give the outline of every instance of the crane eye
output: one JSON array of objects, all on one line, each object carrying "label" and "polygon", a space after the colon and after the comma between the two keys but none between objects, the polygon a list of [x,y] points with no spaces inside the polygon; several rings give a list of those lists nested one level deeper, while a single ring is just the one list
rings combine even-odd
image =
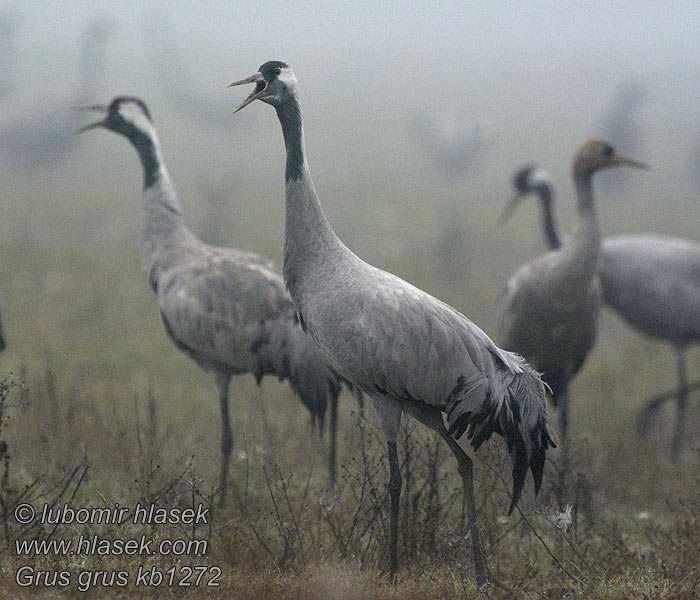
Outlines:
[{"label": "crane eye", "polygon": [[276,67],[274,70],[275,75],[280,75],[281,73],[281,69],[280,67]]},{"label": "crane eye", "polygon": [[605,146],[603,150],[603,155],[607,158],[611,158],[614,153],[614,149],[610,146]]}]

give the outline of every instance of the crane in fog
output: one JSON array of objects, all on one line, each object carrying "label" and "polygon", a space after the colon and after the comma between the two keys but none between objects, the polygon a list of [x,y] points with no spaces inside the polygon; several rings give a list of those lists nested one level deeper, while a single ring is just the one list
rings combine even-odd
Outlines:
[{"label": "crane in fog", "polygon": [[474,170],[483,158],[489,144],[488,129],[483,119],[475,119],[473,115],[468,116],[457,110],[447,110],[434,114],[423,114],[414,118],[413,129],[416,137],[419,141],[421,149],[429,153],[435,164],[441,168],[445,174],[451,177],[460,177]]},{"label": "crane in fog", "polygon": [[620,155],[605,141],[594,139],[583,144],[574,157],[572,169],[577,198],[578,224],[571,238],[558,249],[541,256],[519,268],[510,278],[502,294],[499,307],[499,340],[503,347],[521,354],[540,372],[551,391],[552,401],[559,411],[563,458],[559,484],[560,503],[568,468],[568,392],[570,382],[582,366],[595,341],[601,297],[600,281],[597,275],[600,246],[600,233],[592,186],[592,180],[595,173],[605,168],[624,166],[644,168],[642,164]]},{"label": "crane in fog", "polygon": [[17,56],[16,45],[16,38],[19,16],[13,11],[3,10],[0,14],[0,100],[4,99],[9,93],[13,92],[16,84],[17,76],[16,60]]},{"label": "crane in fog", "polygon": [[[638,79],[629,79],[620,83],[615,92],[610,105],[603,116],[601,125],[602,129],[602,135],[618,148],[633,154],[639,153],[642,148],[641,128],[639,121],[639,113],[648,100],[648,92],[645,83]],[[626,179],[622,171],[603,175],[599,184],[604,191],[620,190],[624,186]]]},{"label": "crane in fog", "polygon": [[[462,481],[478,584],[487,582],[487,567],[479,543],[473,484],[473,462],[456,441],[466,430],[475,450],[495,432],[505,437],[514,464],[511,512],[518,501],[529,468],[533,474],[536,492],[540,488],[546,450],[555,444],[547,421],[544,388],[538,375],[520,356],[498,349],[483,331],[453,308],[391,274],[367,264],[350,251],[335,234],[323,212],[311,178],[305,152],[299,92],[296,77],[286,62],[268,61],[253,75],[230,85],[255,84],[253,91],[234,112],[258,99],[275,107],[280,122],[286,149],[285,189],[286,199],[286,220],[284,250],[284,277],[302,323],[340,374],[372,398],[388,445],[390,478],[387,486],[390,498],[389,571],[392,582],[396,576],[399,501],[402,483],[396,444],[402,413],[407,412],[440,435],[455,456]],[[449,430],[444,426],[443,413],[447,415]]]},{"label": "crane in fog", "polygon": [[233,442],[228,403],[229,384],[233,375],[248,373],[254,375],[258,384],[265,374],[276,375],[280,380],[287,379],[310,413],[313,421],[322,426],[327,404],[331,405],[330,432],[329,475],[331,486],[335,486],[336,468],[336,424],[337,402],[342,380],[328,364],[311,338],[302,331],[291,299],[285,290],[282,275],[273,263],[256,254],[230,248],[212,247],[200,241],[187,228],[175,191],[163,159],[158,136],[146,105],[135,97],[117,97],[108,106],[98,105],[77,108],[105,113],[105,118],[80,129],[76,133],[99,127],[125,136],[138,152],[144,172],[144,222],[142,240],[143,265],[157,299],[163,324],[168,335],[175,345],[207,371],[213,371],[218,388],[222,424],[221,447],[221,503],[226,499],[229,463]]},{"label": "crane in fog", "polygon": [[[234,127],[221,118],[230,112],[229,106],[223,99],[220,101],[207,92],[210,86],[198,76],[202,66],[195,64],[197,59],[203,60],[203,55],[190,52],[188,47],[183,45],[174,24],[167,11],[151,7],[143,13],[143,22],[142,26],[146,51],[152,67],[153,79],[167,96],[173,100],[174,106],[185,117],[194,121],[201,127],[219,134],[228,127]],[[241,122],[235,123],[240,133]]]},{"label": "crane in fog", "polygon": [[71,143],[70,131],[79,125],[75,115],[65,110],[65,106],[75,104],[95,97],[98,79],[104,71],[107,44],[114,32],[115,24],[111,18],[102,17],[93,19],[88,23],[81,37],[79,62],[80,73],[71,95],[64,106],[57,106],[52,110],[28,113],[26,106],[12,107],[18,109],[15,115],[8,108],[0,117],[0,153],[4,162],[25,173],[33,173],[53,167],[78,147],[74,139]]},{"label": "crane in fog", "polygon": [[[689,345],[700,343],[700,244],[681,239],[657,235],[626,235],[602,240],[598,274],[602,285],[603,301],[631,326],[649,336],[671,343],[676,351],[678,387],[676,394],[663,393],[649,400],[640,413],[640,425],[645,431],[653,414],[667,401],[675,397],[677,401],[677,419],[671,449],[676,459],[683,445],[685,416],[688,394],[692,387],[699,387],[700,383],[689,385],[687,379],[686,352]],[[516,173],[514,182],[517,192],[507,209],[507,214],[528,194],[535,193],[541,202],[543,224],[548,244],[553,250],[566,243],[565,236],[560,232],[554,212],[555,190],[552,179],[541,167],[525,166]]]},{"label": "crane in fog", "polygon": [[509,219],[514,210],[525,197],[532,193],[537,194],[540,200],[542,209],[542,229],[544,233],[546,242],[551,250],[558,250],[568,241],[566,235],[562,233],[553,208],[555,202],[554,195],[554,188],[550,174],[542,168],[532,165],[527,165],[520,168],[513,177],[513,183],[516,193],[506,207],[498,221],[504,222]]}]

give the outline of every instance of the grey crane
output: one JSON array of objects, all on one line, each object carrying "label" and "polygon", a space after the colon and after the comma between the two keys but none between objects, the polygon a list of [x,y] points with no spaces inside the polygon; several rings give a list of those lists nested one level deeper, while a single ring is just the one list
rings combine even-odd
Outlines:
[{"label": "grey crane", "polygon": [[558,250],[568,241],[566,235],[562,233],[557,219],[553,212],[554,198],[554,189],[551,175],[545,170],[535,165],[525,165],[515,173],[512,180],[516,193],[506,206],[499,220],[503,222],[507,221],[521,201],[528,195],[532,193],[537,194],[542,206],[542,229],[544,233],[546,243],[551,250]]},{"label": "grey crane", "polygon": [[[676,459],[683,445],[685,413],[689,389],[693,387],[687,382],[686,352],[689,345],[700,343],[700,244],[691,241],[665,236],[647,234],[619,236],[602,240],[599,272],[604,302],[632,327],[649,336],[672,344],[676,352],[679,387],[676,394],[660,394],[649,400],[640,414],[640,425],[645,429],[653,413],[665,402],[674,397],[677,401],[677,415],[671,450]],[[530,193],[535,193],[541,202],[543,225],[549,247],[555,249],[565,243],[565,236],[560,232],[554,212],[555,188],[551,177],[543,168],[527,166],[520,169],[513,179],[517,192],[508,208],[509,213],[520,200]]]},{"label": "grey crane", "polygon": [[550,388],[553,402],[559,410],[563,460],[559,482],[559,498],[561,502],[566,474],[568,470],[568,390],[570,382],[582,366],[595,341],[601,298],[600,282],[597,276],[600,247],[600,233],[592,186],[593,175],[601,169],[625,165],[642,169],[644,165],[618,154],[609,143],[595,139],[583,144],[575,155],[572,168],[578,206],[578,224],[570,240],[560,247],[522,266],[511,276],[502,294],[499,307],[499,341],[506,348],[520,353],[537,369],[543,373],[543,378]]},{"label": "grey crane", "polygon": [[[616,90],[610,105],[603,116],[601,125],[602,135],[618,148],[630,153],[637,154],[643,149],[643,137],[641,133],[640,113],[648,101],[649,93],[646,85],[641,79],[631,78],[620,82]],[[602,174],[599,184],[600,189],[606,192],[611,191],[622,190],[628,182],[624,172],[613,172]]]},{"label": "grey crane", "polygon": [[[478,584],[487,582],[487,568],[479,543],[473,484],[473,462],[456,441],[466,430],[475,450],[495,432],[505,437],[514,464],[511,512],[519,500],[528,469],[532,471],[536,492],[540,488],[546,450],[554,445],[554,435],[548,426],[544,389],[539,376],[519,356],[499,349],[482,330],[453,308],[391,274],[367,264],[350,251],[335,234],[323,212],[311,178],[306,158],[298,84],[292,69],[284,62],[268,61],[255,74],[230,85],[255,84],[253,92],[237,107],[235,112],[257,99],[274,106],[281,125],[286,149],[285,187],[286,213],[283,275],[302,323],[340,374],[372,398],[388,447],[390,478],[387,486],[390,498],[389,575],[395,581],[397,566],[398,510],[402,484],[396,444],[402,412],[407,412],[440,435],[454,455],[462,478]],[[447,414],[449,430],[444,426],[443,413]]]},{"label": "grey crane", "polygon": [[[17,106],[17,112],[7,109],[0,117],[0,152],[4,163],[26,174],[32,174],[41,170],[54,167],[79,147],[70,136],[70,131],[79,125],[75,115],[66,111],[65,106],[46,111],[42,109],[40,112],[28,112],[26,106]],[[90,20],[83,31],[80,42],[80,54],[78,64],[80,71],[67,105],[73,104],[87,99],[94,100],[99,77],[105,70],[107,44],[115,31],[116,23],[108,17],[98,17]]]},{"label": "grey crane", "polygon": [[235,249],[209,246],[195,237],[186,226],[177,196],[164,162],[157,133],[146,105],[139,98],[117,97],[108,106],[98,105],[78,108],[107,113],[104,119],[82,128],[78,132],[101,127],[127,137],[139,154],[144,173],[144,221],[142,241],[143,265],[157,299],[163,324],[168,335],[175,345],[207,371],[213,372],[218,387],[222,424],[221,449],[221,503],[226,499],[229,461],[233,443],[228,403],[229,384],[233,374],[252,373],[258,383],[266,373],[287,379],[310,413],[322,425],[327,403],[331,405],[329,472],[331,486],[335,485],[336,423],[337,402],[342,380],[329,365],[311,338],[302,331],[290,297],[285,291],[282,275],[273,263],[256,254]]},{"label": "grey crane", "polygon": [[468,117],[459,110],[446,110],[438,114],[423,113],[415,117],[413,123],[413,132],[420,145],[421,149],[430,154],[431,159],[447,176],[456,178],[465,176],[473,172],[483,158],[491,142],[488,129],[483,118],[475,119],[473,114]]}]

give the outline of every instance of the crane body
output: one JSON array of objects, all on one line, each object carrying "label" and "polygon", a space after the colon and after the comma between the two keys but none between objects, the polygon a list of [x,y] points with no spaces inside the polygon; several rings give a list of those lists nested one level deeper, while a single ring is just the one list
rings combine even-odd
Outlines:
[{"label": "crane body", "polygon": [[[389,568],[391,579],[395,581],[397,566],[398,515],[401,483],[396,442],[402,413],[407,412],[440,435],[455,455],[463,485],[478,584],[487,582],[487,567],[480,546],[473,486],[473,462],[454,439],[466,431],[475,450],[495,432],[505,437],[514,463],[511,512],[518,501],[528,469],[532,470],[536,491],[540,486],[546,450],[554,445],[554,435],[548,425],[541,378],[520,357],[497,348],[484,332],[453,308],[395,276],[367,264],[348,249],[335,234],[323,212],[311,178],[305,153],[300,101],[296,77],[286,62],[270,61],[262,65],[257,73],[231,85],[254,84],[255,88],[236,110],[258,99],[274,106],[281,125],[287,154],[285,173],[286,220],[284,250],[284,278],[303,324],[339,373],[372,398],[387,442],[390,472],[388,487],[390,499]],[[444,426],[443,415],[447,415],[449,430]]]},{"label": "crane body", "polygon": [[186,226],[176,193],[164,163],[157,134],[147,108],[140,99],[119,96],[108,106],[83,107],[108,114],[106,118],[77,131],[102,127],[127,137],[139,154],[144,172],[142,251],[144,268],[157,299],[161,318],[167,334],[176,346],[206,370],[214,373],[219,393],[222,427],[221,502],[225,501],[233,437],[228,405],[229,384],[233,375],[251,373],[259,384],[264,375],[270,374],[288,382],[310,412],[312,420],[322,426],[327,405],[331,404],[331,448],[329,458],[329,475],[331,486],[336,485],[335,442],[337,402],[342,380],[329,365],[311,338],[303,332],[279,270],[273,263],[254,253],[230,248],[213,247],[197,239]]},{"label": "crane body", "polygon": [[[677,401],[677,418],[672,444],[672,455],[677,458],[683,445],[684,418],[689,390],[686,365],[686,351],[690,345],[700,342],[700,244],[669,236],[646,234],[614,236],[602,240],[598,274],[601,284],[603,302],[631,326],[644,334],[671,344],[675,349],[679,384],[677,395],[661,394],[648,401],[640,414],[640,424],[645,430],[653,413],[667,400],[675,397]],[[540,202],[542,211],[542,225],[549,248],[555,249],[566,243],[566,236],[560,231],[554,208],[556,194],[552,178],[541,168],[528,165],[517,172],[513,182],[517,192],[504,214],[509,214],[526,194],[535,193]]]},{"label": "crane body", "polygon": [[[601,237],[592,184],[593,175],[600,169],[617,166],[646,167],[640,163],[619,155],[606,141],[593,139],[583,144],[574,157],[572,169],[577,199],[578,223],[571,237],[561,242],[557,248],[520,267],[509,280],[501,297],[499,308],[499,340],[504,347],[521,354],[540,372],[550,389],[553,402],[559,411],[563,453],[563,464],[560,470],[559,501],[563,505],[564,484],[569,467],[568,437],[569,421],[568,411],[570,382],[583,365],[595,342],[601,301],[601,285],[597,274],[599,262]],[[557,228],[545,220],[545,230],[549,239],[557,237]]]}]

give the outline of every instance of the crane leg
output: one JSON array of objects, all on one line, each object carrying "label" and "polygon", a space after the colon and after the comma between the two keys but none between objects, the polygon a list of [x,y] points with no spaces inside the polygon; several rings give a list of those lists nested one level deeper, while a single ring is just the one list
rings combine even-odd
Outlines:
[{"label": "crane leg", "polygon": [[353,390],[353,394],[355,398],[358,405],[358,414],[361,419],[365,419],[365,406],[364,397],[361,390],[356,387]]},{"label": "crane leg", "polygon": [[488,583],[488,568],[483,553],[477,523],[476,503],[474,493],[473,470],[473,462],[457,442],[449,433],[445,427],[442,413],[436,409],[429,410],[419,404],[404,404],[407,411],[425,425],[438,433],[451,450],[458,464],[458,471],[462,479],[463,487],[463,501],[467,508],[467,515],[469,520],[468,533],[471,538],[477,585],[482,586]]},{"label": "crane leg", "polygon": [[337,486],[337,427],[338,397],[332,397],[330,406],[329,449],[329,486],[331,490],[335,490]]},{"label": "crane leg", "polygon": [[482,586],[488,583],[488,570],[482,549],[477,524],[476,507],[473,478],[473,462],[445,428],[440,417],[441,426],[438,432],[451,450],[458,464],[458,471],[462,479],[464,500],[466,504],[469,523],[468,532],[471,538],[477,585]]},{"label": "crane leg", "polygon": [[560,510],[563,510],[565,505],[565,492],[567,483],[567,479],[570,469],[569,437],[568,432],[569,427],[568,400],[568,392],[564,392],[559,394],[556,400],[556,404],[559,408],[559,435],[561,443],[562,461],[558,476],[558,481],[557,498]]},{"label": "crane leg", "polygon": [[228,396],[229,387],[231,376],[224,374],[217,374],[216,379],[218,388],[222,422],[221,447],[221,466],[220,489],[220,499],[219,504],[223,507],[226,502],[230,458],[233,446],[233,437],[232,433],[229,413]]},{"label": "crane leg", "polygon": [[684,347],[677,347],[677,369],[679,384],[678,389],[656,395],[649,400],[640,411],[637,418],[637,426],[639,433],[647,434],[652,417],[667,401],[677,398],[677,408],[676,423],[671,448],[672,460],[676,462],[682,448],[684,437],[686,408],[690,392],[700,388],[700,380],[689,384],[687,380],[687,373]]},{"label": "crane leg", "polygon": [[677,365],[679,385],[677,400],[677,407],[676,424],[671,448],[672,460],[676,463],[682,449],[683,443],[688,393],[688,387],[686,366],[684,349],[678,347],[677,352]]},{"label": "crane leg", "polygon": [[389,573],[392,584],[396,584],[396,577],[398,560],[397,556],[398,536],[398,526],[400,499],[402,485],[402,481],[399,464],[396,442],[395,440],[387,440],[389,460],[390,474],[388,485],[388,489],[390,496],[390,524],[389,547]]},{"label": "crane leg", "polygon": [[647,434],[652,417],[667,401],[677,398],[680,393],[680,389],[655,396],[648,401],[638,414],[637,421],[637,427],[639,432],[645,435]]},{"label": "crane leg", "polygon": [[392,584],[396,584],[396,577],[398,561],[398,527],[400,498],[402,483],[396,441],[400,426],[402,410],[401,405],[391,398],[381,394],[371,395],[379,422],[387,441],[389,464],[389,473],[388,490],[390,498],[389,561],[389,573]]}]

